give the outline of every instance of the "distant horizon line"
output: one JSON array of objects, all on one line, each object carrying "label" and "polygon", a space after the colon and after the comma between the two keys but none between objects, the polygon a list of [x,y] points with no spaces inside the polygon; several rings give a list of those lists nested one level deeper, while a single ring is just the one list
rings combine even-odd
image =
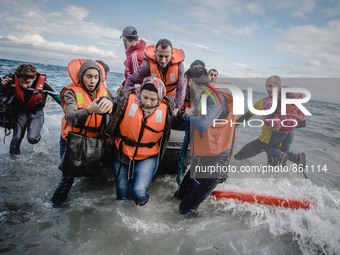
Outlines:
[{"label": "distant horizon line", "polygon": [[[45,64],[40,62],[36,62],[23,60],[8,59],[4,58],[0,58],[0,61],[11,61],[16,62],[29,63],[43,65],[57,66],[60,67],[66,68],[68,67],[60,64]],[[227,82],[229,78],[230,79],[237,80],[264,80],[269,77],[256,77],[252,78],[246,77],[241,78],[233,77],[221,77],[217,80],[221,82]],[[315,97],[310,100],[312,101],[316,101],[320,102],[333,103],[339,105],[340,105],[340,104],[336,99],[324,98],[315,98]],[[280,76],[281,78],[286,80],[291,79],[321,79],[323,80],[328,79],[326,80],[335,79],[340,79],[340,78],[326,78],[316,77],[318,78],[312,77],[284,77]],[[260,86],[254,86],[254,91],[259,93],[266,94],[261,88],[260,90]],[[110,73],[116,73],[114,74],[124,75],[123,73],[115,71],[110,71]],[[244,86],[239,86],[241,90],[246,90],[245,86],[243,85]]]},{"label": "distant horizon line", "polygon": [[[37,64],[46,65],[51,65],[65,67],[67,68],[67,65],[58,64],[54,64],[48,63],[48,64],[40,62],[38,62],[23,60],[14,59],[0,58],[0,60],[5,60],[9,61],[22,62]],[[288,77],[279,75],[281,79],[340,79],[340,77]],[[219,81],[227,81],[224,79],[265,79],[269,78],[264,76],[262,77],[218,77]],[[124,72],[114,71],[109,70],[111,71],[108,72],[113,72],[119,74],[124,74]],[[222,80],[223,79],[225,80]]]}]

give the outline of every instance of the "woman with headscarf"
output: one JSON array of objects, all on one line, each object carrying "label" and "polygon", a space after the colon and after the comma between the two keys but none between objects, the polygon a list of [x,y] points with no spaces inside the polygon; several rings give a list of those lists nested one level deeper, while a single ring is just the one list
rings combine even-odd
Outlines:
[{"label": "woman with headscarf", "polygon": [[148,188],[157,169],[160,160],[163,154],[168,140],[172,115],[172,107],[165,95],[166,95],[166,89],[164,83],[159,78],[153,77],[146,77],[141,86],[136,86],[136,92],[128,91],[122,91],[123,98],[121,98],[115,112],[112,117],[107,132],[114,147],[114,162],[113,166],[116,177],[116,183],[117,199],[122,200],[132,200],[138,205],[144,205],[148,202],[149,198]]}]

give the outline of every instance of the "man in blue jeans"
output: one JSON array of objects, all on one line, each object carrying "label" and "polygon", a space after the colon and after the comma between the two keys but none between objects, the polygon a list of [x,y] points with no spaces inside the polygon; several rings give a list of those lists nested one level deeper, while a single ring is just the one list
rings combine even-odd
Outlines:
[{"label": "man in blue jeans", "polygon": [[[186,108],[183,116],[190,124],[190,132],[191,136],[190,143],[190,152],[192,157],[192,161],[190,171],[185,176],[175,197],[182,200],[179,207],[180,214],[184,214],[196,212],[198,207],[214,189],[218,183],[223,182],[227,177],[227,172],[209,172],[204,170],[210,167],[222,169],[229,164],[229,155],[233,142],[234,127],[229,125],[213,125],[215,119],[225,119],[230,123],[235,120],[234,115],[232,115],[232,98],[230,94],[224,91],[215,89],[209,85],[209,79],[207,70],[201,66],[193,66],[185,74],[187,81],[192,93],[191,97],[194,97],[194,109]],[[206,112],[202,111],[206,105]],[[202,102],[206,102],[205,106]],[[198,169],[203,171],[196,171]]]}]

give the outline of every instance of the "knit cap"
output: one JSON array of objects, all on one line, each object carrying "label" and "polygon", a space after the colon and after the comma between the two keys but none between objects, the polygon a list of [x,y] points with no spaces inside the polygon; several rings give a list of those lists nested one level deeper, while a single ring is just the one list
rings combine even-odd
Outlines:
[{"label": "knit cap", "polygon": [[[78,77],[80,82],[82,86],[84,86],[83,81],[83,76],[88,69],[94,69],[98,70],[99,74],[99,80],[97,86],[100,84],[102,77],[101,69],[100,68],[95,61],[88,59],[83,63],[79,69]],[[96,88],[97,90],[97,87]]]}]

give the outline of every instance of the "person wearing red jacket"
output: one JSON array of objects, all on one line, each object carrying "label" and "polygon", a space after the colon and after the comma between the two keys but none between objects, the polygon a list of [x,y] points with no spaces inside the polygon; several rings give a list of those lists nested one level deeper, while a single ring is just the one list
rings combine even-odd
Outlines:
[{"label": "person wearing red jacket", "polygon": [[132,26],[129,26],[125,27],[120,38],[123,38],[123,41],[125,49],[126,59],[124,63],[125,67],[124,75],[125,77],[125,81],[123,81],[123,85],[124,85],[126,80],[137,70],[140,65],[145,57],[144,50],[146,46],[146,42],[144,40],[140,39],[139,38],[138,33],[136,28]]}]

